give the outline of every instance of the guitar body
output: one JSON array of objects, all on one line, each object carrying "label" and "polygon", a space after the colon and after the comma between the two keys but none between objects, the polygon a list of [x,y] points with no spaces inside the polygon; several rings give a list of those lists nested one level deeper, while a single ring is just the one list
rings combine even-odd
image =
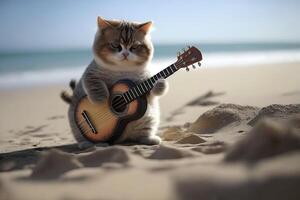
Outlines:
[{"label": "guitar body", "polygon": [[127,104],[123,101],[121,95],[135,85],[132,81],[128,80],[121,80],[116,83],[110,90],[110,97],[107,99],[101,102],[94,103],[89,100],[87,96],[84,97],[80,100],[75,109],[75,117],[76,123],[83,136],[87,139],[92,142],[104,142],[113,143],[121,136],[127,125],[130,121],[136,120],[140,118],[145,114],[147,107],[147,102],[146,95],[144,95]]},{"label": "guitar body", "polygon": [[183,53],[178,55],[176,62],[153,76],[136,85],[131,80],[122,80],[117,82],[110,90],[110,97],[101,102],[91,102],[86,96],[79,100],[75,107],[74,115],[76,124],[82,135],[88,140],[92,142],[103,142],[114,143],[121,136],[129,122],[139,119],[146,113],[147,106],[146,94],[152,90],[157,80],[166,78],[181,68],[186,68],[188,71],[188,66],[192,65],[195,69],[194,63],[198,62],[199,67],[202,59],[202,54],[196,47],[189,47]]}]

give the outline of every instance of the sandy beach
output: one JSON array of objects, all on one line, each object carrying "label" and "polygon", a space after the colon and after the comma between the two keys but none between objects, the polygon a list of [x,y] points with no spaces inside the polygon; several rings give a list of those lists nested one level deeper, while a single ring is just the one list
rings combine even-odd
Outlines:
[{"label": "sandy beach", "polygon": [[0,91],[0,107],[1,111],[0,130],[0,199],[6,200],[17,199],[88,199],[242,199],[300,199],[299,185],[300,181],[300,63],[279,63],[274,65],[210,68],[203,67],[188,73],[184,70],[169,78],[169,92],[160,100],[161,118],[159,133],[163,140],[161,145],[148,146],[142,145],[118,145],[107,147],[95,147],[85,150],[78,149],[70,130],[67,118],[67,106],[59,97],[60,91],[69,87],[61,84],[29,88]]}]

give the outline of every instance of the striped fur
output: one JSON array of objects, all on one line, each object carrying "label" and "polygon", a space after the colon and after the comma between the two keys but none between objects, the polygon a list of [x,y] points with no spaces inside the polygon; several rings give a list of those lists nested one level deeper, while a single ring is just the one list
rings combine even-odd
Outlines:
[{"label": "striped fur", "polygon": [[[150,77],[147,67],[149,62],[152,58],[153,52],[153,48],[147,31],[149,27],[144,28],[144,24],[131,23],[123,21],[119,22],[115,21],[101,20],[98,19],[99,29],[96,34],[93,47],[94,59],[85,71],[82,77],[75,87],[69,109],[69,120],[72,131],[80,147],[88,147],[91,145],[81,134],[75,123],[74,114],[75,105],[77,104],[81,97],[87,94],[90,100],[95,101],[101,101],[109,96],[109,89],[116,81],[123,79],[129,79],[138,82]],[[156,134],[159,122],[159,108],[157,96],[161,95],[166,89],[166,82],[161,80],[148,96],[148,106],[145,115],[140,119],[129,123],[117,143],[129,142],[134,142],[146,144],[158,144],[161,140]],[[131,49],[131,56],[132,60],[118,60],[119,53],[109,45],[114,41],[118,41],[124,50],[130,51],[131,45],[138,45],[138,49]],[[146,23],[148,27],[150,25]]]}]

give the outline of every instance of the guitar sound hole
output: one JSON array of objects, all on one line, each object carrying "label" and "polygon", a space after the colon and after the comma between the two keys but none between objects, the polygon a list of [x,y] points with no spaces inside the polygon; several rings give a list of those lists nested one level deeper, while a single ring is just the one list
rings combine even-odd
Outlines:
[{"label": "guitar sound hole", "polygon": [[121,113],[125,111],[127,107],[127,105],[125,101],[125,100],[122,95],[116,95],[112,98],[111,105],[112,109],[117,113]]}]

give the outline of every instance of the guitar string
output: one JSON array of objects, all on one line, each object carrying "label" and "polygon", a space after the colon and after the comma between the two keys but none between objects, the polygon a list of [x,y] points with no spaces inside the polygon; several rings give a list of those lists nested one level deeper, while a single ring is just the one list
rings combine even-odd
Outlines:
[{"label": "guitar string", "polygon": [[[84,126],[85,124],[86,126],[86,120],[82,120],[81,122],[77,123],[80,128],[81,128],[82,132],[84,132],[85,135],[88,130],[89,132],[90,127],[88,126],[87,125],[85,129]],[[114,116],[109,113],[106,113],[103,117],[99,118],[102,120],[106,120],[104,121],[112,119]],[[117,103],[121,103],[122,104],[118,105],[116,109],[120,108],[120,107],[125,105],[128,103],[124,102],[124,99],[119,99],[121,100]],[[98,117],[102,115],[104,113],[100,113],[93,117]],[[177,66],[173,64],[175,67],[177,71],[178,69],[178,67]],[[175,62],[180,65],[181,63],[182,65],[181,61],[179,62]]]},{"label": "guitar string", "polygon": [[[82,122],[78,124],[78,125],[83,133],[82,134],[86,135],[87,133],[88,131],[89,133],[90,127],[88,126],[87,125],[85,129],[84,126],[85,124],[86,126],[86,122],[84,119]],[[109,117],[103,120],[108,120],[114,117],[116,116],[114,116],[109,113],[108,114],[107,112],[106,117],[108,116]],[[122,102],[122,104],[118,106],[119,109],[119,106],[124,106],[123,103],[125,103],[125,105],[129,103],[124,102],[121,98],[119,102],[118,102],[119,104],[121,100]],[[98,116],[100,115],[101,117],[102,113],[99,112],[95,117],[97,117],[98,114]],[[174,65],[176,69],[177,72],[178,69],[176,65]]]},{"label": "guitar string", "polygon": [[[80,128],[84,130],[81,131],[84,132],[85,135],[87,130],[88,131],[90,128],[88,125],[86,128],[82,127],[86,124],[86,120],[82,120],[81,122],[77,123]],[[109,113],[106,113],[105,115],[100,118],[100,119],[104,121],[104,120],[106,121],[112,119],[114,116]],[[126,105],[126,104],[130,105],[129,104],[125,102],[123,98],[121,99],[117,102],[117,104],[122,103],[115,108],[116,109],[121,108],[121,107]],[[176,62],[178,66],[179,65],[180,65],[185,61],[181,60],[180,62]],[[99,112],[98,114],[93,117],[98,117],[102,115],[102,114],[104,114]],[[176,70],[178,70],[178,67],[174,64],[176,63],[172,64],[175,66]],[[131,103],[130,101],[129,103]]]},{"label": "guitar string", "polygon": [[[82,129],[82,133],[83,131],[85,135],[87,130],[88,132],[90,128],[88,125],[85,129],[83,126],[86,125],[86,120],[82,120],[82,121],[78,123],[78,126]],[[114,116],[109,113],[106,114],[102,117],[99,119],[104,120],[109,120],[113,118]],[[116,109],[120,108],[120,106],[123,106],[129,103],[124,102],[124,99],[119,99],[121,100],[117,103],[123,103],[119,105],[118,105]],[[99,113],[99,114],[94,117],[98,117],[102,115],[104,113]],[[178,64],[183,64],[180,62],[175,62]],[[176,65],[174,65],[176,69],[177,71],[178,69]]]},{"label": "guitar string", "polygon": [[[118,104],[114,106],[118,106],[114,109],[122,108],[121,107],[126,105],[127,104],[129,103],[124,102],[124,99],[120,99],[117,103]],[[85,123],[85,120],[82,120],[82,121],[77,124]],[[102,113],[99,113],[98,116],[97,115],[93,117],[97,117],[100,115],[101,117]],[[99,119],[104,120],[108,120],[104,118],[105,119],[101,118]],[[178,69],[175,64],[176,71]],[[120,103],[122,104],[119,104]]]},{"label": "guitar string", "polygon": [[[109,120],[114,117],[113,115],[108,112],[104,113],[106,114],[102,113],[104,112],[100,113],[99,111],[99,113],[94,116],[94,117],[98,117],[100,116],[99,121],[100,120],[104,121]],[[117,102],[116,107],[117,105],[116,109],[121,108],[121,107],[126,105],[126,104],[128,105],[132,102],[126,103],[123,98],[121,101]],[[82,121],[77,124],[80,126],[86,124],[86,120],[82,120]],[[103,116],[100,115],[103,115],[103,114],[105,115]],[[89,129],[89,127],[86,128]]]},{"label": "guitar string", "polygon": [[[114,105],[117,106],[115,109],[121,108],[123,106],[129,103],[124,102],[124,99],[125,98],[121,99]],[[86,120],[82,120],[82,121],[77,124],[80,124],[86,122],[84,121]],[[105,119],[100,118],[100,119],[105,120]],[[176,69],[177,71],[177,68],[175,65]],[[95,116],[93,117],[97,117],[99,116]],[[101,115],[101,114],[102,113],[98,114]]]}]

